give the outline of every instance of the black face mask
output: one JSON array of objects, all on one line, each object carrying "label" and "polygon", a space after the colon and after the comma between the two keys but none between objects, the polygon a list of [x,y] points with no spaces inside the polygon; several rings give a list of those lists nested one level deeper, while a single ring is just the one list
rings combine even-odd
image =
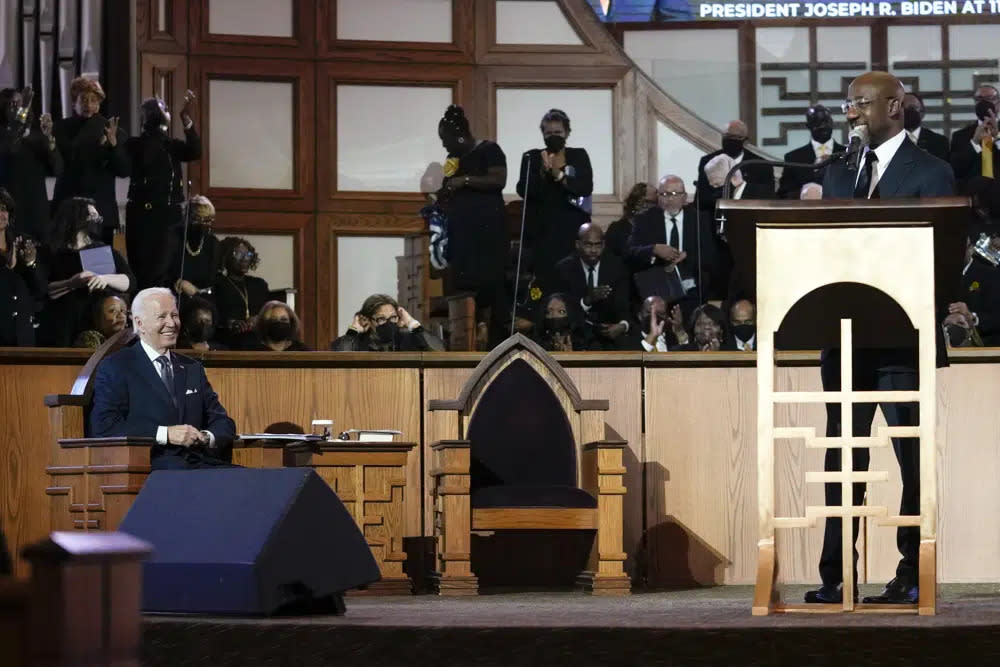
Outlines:
[{"label": "black face mask", "polygon": [[741,324],[732,326],[734,336],[745,343],[751,340],[755,334],[755,325],[751,324]]},{"label": "black face mask", "polygon": [[985,100],[981,100],[975,104],[975,111],[976,115],[979,120],[985,120],[990,112],[995,112],[995,106],[990,102]]},{"label": "black face mask", "polygon": [[968,330],[965,328],[954,324],[946,325],[945,332],[948,342],[951,347],[960,347],[964,345],[968,337]]},{"label": "black face mask", "polygon": [[831,139],[832,136],[833,128],[828,126],[824,126],[820,127],[814,128],[811,131],[811,136],[817,143],[824,144]]},{"label": "black face mask", "polygon": [[265,320],[263,324],[263,331],[268,340],[275,341],[281,341],[288,340],[292,334],[293,326],[290,321],[274,320]]},{"label": "black face mask", "polygon": [[921,124],[921,118],[920,111],[914,107],[909,107],[904,109],[904,127],[906,130],[911,132],[917,129]]},{"label": "black face mask", "polygon": [[551,333],[564,333],[570,330],[570,323],[568,315],[561,317],[546,317],[544,321],[545,326],[545,330]]},{"label": "black face mask", "polygon": [[85,230],[90,239],[96,242],[101,240],[103,231],[103,223],[100,221],[95,221],[93,222],[88,222]]},{"label": "black face mask", "polygon": [[544,137],[544,142],[547,150],[551,153],[555,153],[560,151],[565,147],[566,139],[565,137],[558,135],[549,135]]},{"label": "black face mask", "polygon": [[188,338],[190,342],[195,343],[206,342],[212,340],[215,329],[212,323],[204,321],[196,321],[187,327]]},{"label": "black face mask", "polygon": [[386,322],[375,326],[374,331],[377,340],[383,343],[389,343],[393,341],[395,334],[399,329],[398,325],[392,322]]},{"label": "black face mask", "polygon": [[744,140],[729,138],[723,138],[722,143],[722,151],[730,157],[735,158],[739,156],[743,151]]}]

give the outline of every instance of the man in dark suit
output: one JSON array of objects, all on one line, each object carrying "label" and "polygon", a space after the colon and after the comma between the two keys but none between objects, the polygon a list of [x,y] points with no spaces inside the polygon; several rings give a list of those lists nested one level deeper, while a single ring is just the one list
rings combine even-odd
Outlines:
[{"label": "man in dark suit", "polygon": [[[834,123],[832,113],[823,104],[817,104],[808,108],[806,112],[806,124],[811,136],[810,142],[784,154],[784,161],[803,164],[813,164],[827,160],[834,154],[845,151],[845,146],[833,140],[832,136]],[[778,186],[778,196],[782,199],[799,199],[802,188],[807,183],[822,183],[825,172],[825,166],[814,168],[804,168],[784,167]]]},{"label": "man in dark suit", "polygon": [[[679,283],[680,295],[698,300],[700,285],[703,298],[711,298],[705,289],[711,281],[715,257],[715,240],[712,228],[712,216],[703,212],[699,215],[694,205],[686,205],[687,195],[683,180],[676,175],[667,175],[657,185],[657,206],[636,216],[629,242],[629,256],[638,273],[638,267],[655,267],[674,274]],[[640,298],[645,299],[654,293],[640,291]],[[664,299],[674,301],[676,295],[669,295]],[[701,262],[701,272],[699,276],[699,255]]]},{"label": "man in dark suit", "polygon": [[[722,184],[713,187],[710,183],[705,168],[709,161],[718,155],[725,154],[732,158],[734,164],[740,164],[763,157],[743,148],[748,136],[746,124],[738,119],[730,122],[722,139],[722,149],[703,156],[698,165],[697,197],[699,207],[704,211],[714,212],[716,202],[723,194]],[[744,181],[755,186],[761,186],[760,191],[754,198],[762,198],[762,196],[773,196],[775,187],[774,174],[771,165],[757,165],[743,166],[740,170]]]},{"label": "man in dark suit", "polygon": [[917,93],[907,93],[904,97],[904,126],[910,140],[916,145],[936,157],[947,162],[950,158],[950,152],[948,140],[945,136],[934,131],[929,128],[922,127],[922,122],[925,115],[925,107],[922,99]]},{"label": "man in dark suit", "polygon": [[174,295],[166,288],[149,288],[138,293],[133,302],[133,322],[139,341],[107,358],[98,367],[94,385],[93,404],[88,425],[90,437],[133,436],[155,438],[158,444],[152,447],[151,462],[153,469],[187,469],[228,465],[236,428],[208,381],[203,366],[195,360],[172,352],[180,330],[180,320]]},{"label": "man in dark suit", "polygon": [[[954,193],[954,180],[949,164],[914,146],[903,129],[903,87],[896,78],[886,72],[868,72],[850,83],[844,109],[851,127],[867,126],[869,141],[858,170],[851,170],[844,161],[831,165],[824,180],[823,195],[825,199],[864,198],[901,198],[947,196]],[[853,389],[863,391],[914,391],[919,388],[916,348],[896,349],[854,349]],[[919,528],[899,527],[897,534],[897,545],[902,555],[896,574],[880,595],[865,598],[865,603],[916,603],[918,599],[918,572]],[[840,518],[827,518],[819,568],[823,586],[806,594],[806,602],[837,603],[842,602],[842,535]],[[919,515],[919,441],[914,438],[893,438],[893,446],[900,468],[903,486],[900,515]],[[889,426],[913,426],[919,423],[917,403],[882,403],[880,407]],[[840,391],[840,349],[828,349],[821,356],[821,375],[824,391]],[[870,431],[876,403],[853,405],[853,436],[867,436]],[[827,404],[827,437],[841,436],[840,404]],[[841,470],[841,449],[831,448],[826,451],[825,471]],[[829,483],[825,487],[826,505],[841,505],[841,484]],[[869,461],[868,449],[853,449],[854,470],[867,470]],[[865,484],[853,484],[853,506],[863,504]],[[854,540],[858,533],[858,521],[854,520]],[[939,359],[944,347],[939,337]]]},{"label": "man in dark suit", "polygon": [[586,327],[591,328],[595,342],[603,349],[621,349],[630,328],[629,317],[629,305],[630,293],[629,274],[623,262],[613,254],[605,251],[604,232],[597,224],[585,223],[579,229],[575,252],[556,263],[554,291],[565,293],[576,299],[585,314]]},{"label": "man in dark suit", "polygon": [[972,179],[982,175],[982,150],[983,140],[987,138],[994,140],[992,149],[994,169],[1000,169],[1000,152],[995,142],[997,135],[997,111],[1000,107],[1000,94],[992,85],[982,85],[976,91],[973,98],[976,108],[977,121],[954,132],[951,139],[950,160],[960,192],[967,193],[967,186]]}]

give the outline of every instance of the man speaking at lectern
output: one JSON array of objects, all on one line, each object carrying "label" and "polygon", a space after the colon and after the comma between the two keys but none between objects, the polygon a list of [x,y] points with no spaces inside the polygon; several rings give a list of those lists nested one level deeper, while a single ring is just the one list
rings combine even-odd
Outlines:
[{"label": "man speaking at lectern", "polygon": [[[855,79],[848,88],[848,98],[842,107],[853,133],[856,128],[862,137],[861,146],[851,146],[861,151],[858,170],[849,168],[846,161],[838,161],[828,169],[823,182],[823,199],[907,198],[954,195],[954,178],[950,165],[912,144],[904,130],[903,87],[896,78],[885,72],[868,72]],[[853,375],[854,390],[909,391],[918,389],[917,348],[855,349]],[[918,577],[919,527],[898,527],[896,543],[902,556],[894,577],[879,595],[866,597],[863,602],[912,604],[918,602]],[[827,518],[819,568],[823,586],[806,594],[806,603],[842,603],[842,535],[840,518]],[[915,438],[892,438],[893,448],[900,467],[902,482],[901,516],[920,514],[919,440]],[[918,425],[918,403],[881,403],[881,409],[889,427]],[[840,391],[840,349],[823,350],[820,372],[824,391]],[[853,409],[854,436],[869,436],[876,404],[854,404]],[[840,404],[827,404],[827,437],[840,436]],[[841,470],[841,449],[831,448],[826,451],[825,471]],[[826,505],[841,505],[841,484],[825,484]],[[869,449],[853,449],[854,470],[868,470]],[[853,484],[853,505],[863,504],[865,484]],[[939,360],[945,360],[942,343],[939,336]],[[854,519],[854,541],[858,534],[858,519]],[[855,583],[858,553],[854,550]]]}]

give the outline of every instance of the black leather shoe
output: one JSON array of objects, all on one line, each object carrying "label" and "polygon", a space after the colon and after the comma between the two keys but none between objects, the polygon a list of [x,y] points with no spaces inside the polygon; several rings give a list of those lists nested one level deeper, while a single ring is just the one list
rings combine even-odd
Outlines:
[{"label": "black leather shoe", "polygon": [[863,600],[864,603],[879,604],[917,604],[919,599],[919,593],[918,586],[899,579],[898,577],[890,581],[879,595],[871,596],[866,596]]},{"label": "black leather shoe", "polygon": [[[838,604],[843,603],[842,594],[842,584],[835,585],[830,585],[824,584],[818,589],[806,592],[804,599],[806,603],[815,603]],[[856,587],[854,590],[854,601],[857,602],[858,598],[858,591]]]}]

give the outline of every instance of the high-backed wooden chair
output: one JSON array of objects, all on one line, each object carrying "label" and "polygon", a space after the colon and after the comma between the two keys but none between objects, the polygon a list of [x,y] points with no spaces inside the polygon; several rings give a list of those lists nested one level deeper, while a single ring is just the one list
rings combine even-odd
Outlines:
[{"label": "high-backed wooden chair", "polygon": [[434,520],[438,567],[435,577],[440,595],[477,595],[479,579],[471,569],[471,533],[476,531],[531,530],[596,530],[586,569],[578,575],[577,583],[592,594],[628,595],[631,583],[624,572],[623,527],[623,452],[626,442],[605,440],[604,416],[609,401],[582,399],[574,383],[549,354],[518,333],[497,347],[479,364],[456,400],[432,400],[429,407],[436,432],[452,436],[433,444]]}]

